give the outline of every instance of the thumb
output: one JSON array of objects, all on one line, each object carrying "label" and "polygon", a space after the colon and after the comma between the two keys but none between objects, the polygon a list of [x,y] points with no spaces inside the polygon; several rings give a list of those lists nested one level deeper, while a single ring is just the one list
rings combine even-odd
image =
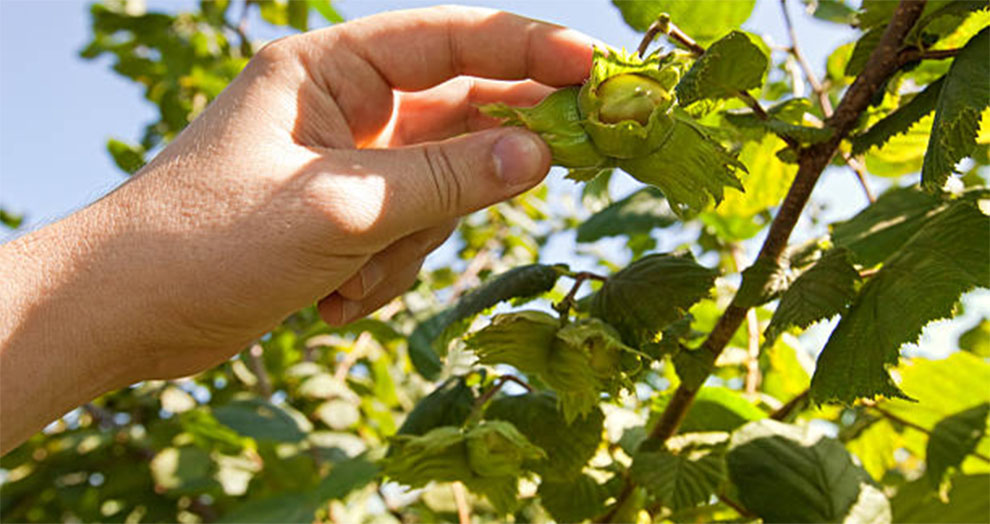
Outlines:
[{"label": "thumb", "polygon": [[454,219],[512,197],[538,184],[548,172],[551,159],[549,148],[535,133],[519,128],[502,128],[463,135],[446,140],[393,149],[351,151],[345,161],[367,173],[374,173],[383,178],[386,186],[379,219],[375,226],[379,233],[392,239]]}]

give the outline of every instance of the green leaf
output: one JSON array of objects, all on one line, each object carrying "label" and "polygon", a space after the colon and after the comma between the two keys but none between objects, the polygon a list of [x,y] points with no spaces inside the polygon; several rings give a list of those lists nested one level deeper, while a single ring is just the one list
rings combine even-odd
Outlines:
[{"label": "green leaf", "polygon": [[474,333],[465,340],[467,347],[475,352],[482,364],[508,364],[525,373],[543,374],[548,370],[551,348],[560,325],[559,320],[548,314],[537,311],[522,311],[498,315],[493,318],[491,324]]},{"label": "green leaf", "polygon": [[749,267],[742,272],[742,280],[740,287],[733,300],[736,305],[749,309],[758,306],[775,299],[789,287],[790,277],[785,269],[775,261],[761,256]]},{"label": "green leaf", "polygon": [[702,210],[713,201],[717,203],[722,200],[725,186],[742,191],[743,187],[733,172],[740,170],[746,171],[746,167],[730,154],[718,143],[706,135],[704,131],[688,119],[675,116],[669,137],[655,150],[646,156],[618,160],[618,167],[642,182],[658,187],[667,198],[673,211],[683,218],[691,216]]},{"label": "green leaf", "polygon": [[737,28],[749,18],[755,4],[755,0],[710,0],[703,2],[692,0],[613,0],[613,4],[619,9],[625,21],[634,29],[641,32],[645,32],[661,13],[668,13],[675,24],[687,34],[703,45],[713,41],[725,35],[729,30]]},{"label": "green leaf", "polygon": [[653,342],[664,327],[680,319],[693,304],[708,295],[716,276],[715,271],[697,264],[691,255],[686,253],[681,255],[665,254],[655,254],[641,258],[610,277],[592,298],[591,313],[617,329],[626,343],[634,347]]},{"label": "green leaf", "polygon": [[784,113],[778,117],[777,113],[786,111],[791,106],[796,106],[795,101],[799,100],[804,103],[805,99],[790,99],[767,110],[769,118],[765,119],[761,118],[751,111],[741,113],[729,112],[724,114],[727,121],[736,126],[745,129],[759,128],[773,133],[778,136],[792,139],[800,143],[811,144],[826,141],[833,136],[834,132],[831,128],[813,127],[799,124],[803,119],[804,107],[795,122],[785,118]]},{"label": "green leaf", "polygon": [[587,474],[581,474],[571,480],[563,481],[552,481],[544,479],[540,484],[538,492],[542,505],[557,522],[580,522],[590,519],[605,512],[605,502],[609,496],[607,490]]},{"label": "green leaf", "polygon": [[977,356],[985,358],[990,357],[990,319],[982,318],[977,324],[959,336],[958,342],[960,349],[967,351]]},{"label": "green leaf", "polygon": [[660,191],[650,186],[639,190],[627,197],[610,205],[592,216],[577,227],[577,242],[593,242],[605,237],[623,235],[650,234],[654,229],[669,227],[677,222],[677,217],[673,213]]},{"label": "green leaf", "polygon": [[365,456],[359,456],[336,464],[314,489],[312,493],[317,502],[321,505],[327,501],[343,499],[349,493],[372,482],[379,475],[380,469],[376,463],[369,461]]},{"label": "green leaf", "polygon": [[295,419],[290,414],[280,407],[258,398],[245,398],[232,401],[224,405],[214,408],[213,414],[217,421],[231,428],[240,434],[261,441],[292,442],[299,442],[305,438],[306,434]]},{"label": "green leaf", "polygon": [[[738,392],[720,386],[707,386],[699,390],[679,429],[679,433],[706,432],[730,432],[749,422],[766,418],[767,414],[741,396]],[[651,406],[650,427],[656,423],[660,414],[665,410],[671,395],[663,395],[656,399]]]},{"label": "green leaf", "polygon": [[107,150],[111,155],[116,165],[127,174],[132,175],[142,168],[145,164],[144,153],[144,149],[139,146],[132,146],[116,139],[110,139],[107,143]]},{"label": "green leaf", "polygon": [[345,21],[344,17],[334,8],[332,7],[332,3],[328,0],[307,0],[310,7],[315,10],[327,21],[333,24],[341,23]]},{"label": "green leaf", "polygon": [[922,170],[922,184],[929,189],[937,189],[942,187],[958,161],[970,154],[976,146],[976,138],[983,110],[990,106],[990,28],[985,28],[967,43],[954,60],[946,77],[935,108],[935,119]]},{"label": "green leaf", "polygon": [[726,240],[737,241],[752,237],[765,227],[769,220],[764,218],[767,210],[778,205],[786,194],[797,171],[797,165],[782,162],[774,153],[787,146],[775,135],[767,133],[759,140],[744,142],[737,159],[748,168],[740,174],[742,185],[746,188],[746,192],[730,191],[716,209],[703,212],[699,217],[708,226],[714,228],[718,236]]},{"label": "green leaf", "polygon": [[990,499],[987,495],[990,490],[990,474],[958,476],[953,480],[952,488],[948,495],[948,502],[941,501],[925,479],[919,479],[900,487],[897,493],[891,500],[893,515],[893,522],[902,523],[967,523],[984,522],[990,514]]},{"label": "green leaf", "polygon": [[219,484],[211,477],[215,469],[215,464],[206,450],[193,446],[184,446],[180,447],[168,447],[160,451],[151,459],[149,466],[152,477],[157,486],[174,494],[195,493],[207,490]]},{"label": "green leaf", "polygon": [[[986,386],[990,381],[990,363],[967,352],[954,352],[945,359],[935,360],[916,358],[904,361],[896,370],[901,378],[900,385],[904,392],[916,401],[901,399],[883,399],[877,403],[883,409],[894,414],[899,418],[921,427],[930,428],[946,417],[990,401],[990,391]],[[923,453],[925,441],[921,441],[921,446],[914,450],[920,457]],[[990,442],[984,442],[990,450]]]},{"label": "green leaf", "polygon": [[846,443],[847,449],[859,458],[862,466],[875,480],[881,481],[888,470],[896,467],[897,463],[895,456],[897,449],[901,447],[901,436],[889,420],[882,419],[872,421],[866,429],[861,431],[853,440]]},{"label": "green leaf", "polygon": [[890,522],[890,509],[886,498],[874,485],[868,474],[853,463],[850,455],[838,441],[825,437],[817,437],[807,430],[768,419],[747,424],[733,434],[727,458],[729,477],[738,491],[740,500],[745,507],[768,522]]},{"label": "green leaf", "polygon": [[226,523],[304,524],[313,522],[317,508],[307,493],[300,493],[290,492],[267,497],[250,499],[222,516],[217,522]]},{"label": "green leaf", "polygon": [[859,274],[850,261],[850,251],[840,247],[829,251],[817,262],[797,278],[783,294],[777,307],[765,332],[766,344],[772,344],[779,335],[793,326],[803,329],[820,320],[844,313],[856,295]]},{"label": "green leaf", "polygon": [[314,488],[301,492],[289,492],[267,497],[250,499],[222,516],[217,522],[244,523],[297,523],[301,524],[313,522],[318,509],[325,506],[328,501],[342,499],[351,492],[366,485],[375,479],[379,472],[379,467],[374,463],[361,456],[336,464],[325,478]]},{"label": "green leaf", "polygon": [[469,415],[474,404],[475,398],[472,389],[466,385],[464,377],[453,377],[444,383],[418,402],[398,430],[397,434],[421,435],[437,427],[444,426],[452,426],[459,427],[464,423]]},{"label": "green leaf", "polygon": [[804,4],[810,4],[809,7],[815,7],[811,15],[818,19],[841,24],[851,25],[855,20],[856,16],[856,11],[852,8],[843,0],[804,0]]},{"label": "green leaf", "polygon": [[[854,77],[859,75],[863,70],[870,56],[879,43],[884,31],[884,27],[875,27],[867,30],[856,42],[845,66],[844,75],[848,77]],[[894,5],[891,1],[887,3]]]},{"label": "green leaf", "polygon": [[743,32],[733,31],[709,47],[706,51],[691,67],[676,86],[676,92],[679,104],[685,107],[698,100],[731,98],[747,90],[760,87],[764,80],[769,62],[763,51]]},{"label": "green leaf", "polygon": [[25,216],[12,213],[4,208],[0,207],[0,223],[9,228],[14,229],[18,228],[23,222]]},{"label": "green leaf", "polygon": [[465,435],[469,465],[474,473],[483,477],[519,477],[524,474],[522,467],[524,461],[538,460],[546,457],[545,451],[534,445],[510,422],[489,420],[469,429]]},{"label": "green leaf", "polygon": [[308,1],[304,0],[297,0],[293,1],[289,0],[287,7],[287,13],[288,25],[302,32],[308,31],[309,27],[308,21],[310,5]]},{"label": "green leaf", "polygon": [[979,442],[986,433],[988,416],[990,412],[990,403],[984,403],[944,418],[938,422],[931,431],[926,450],[926,474],[931,484],[937,489],[942,483],[949,469],[959,467],[966,456],[973,452]]},{"label": "green leaf", "polygon": [[811,389],[812,399],[818,402],[833,401],[850,402],[859,397],[880,395],[899,396],[904,395],[893,383],[885,368],[898,363],[900,345],[916,340],[924,326],[934,320],[951,316],[952,308],[962,293],[977,286],[990,287],[990,224],[990,219],[969,202],[955,202],[943,212],[932,218],[896,253],[888,258],[881,269],[864,287],[829,339],[819,358]]},{"label": "green leaf", "polygon": [[901,249],[905,242],[923,226],[929,214],[943,203],[940,199],[916,187],[894,188],[882,194],[875,202],[848,221],[835,223],[830,226],[832,241],[838,246],[846,248],[853,252],[857,261],[867,267],[874,266]]},{"label": "green leaf", "polygon": [[630,471],[631,478],[639,485],[645,487],[655,501],[674,511],[695,506],[708,501],[726,478],[725,461],[722,448],[701,447],[697,448],[687,448],[676,454],[666,450],[656,451],[640,451],[634,456]]},{"label": "green leaf", "polygon": [[539,264],[532,264],[514,268],[493,278],[477,289],[463,296],[456,305],[437,314],[418,325],[409,336],[409,347],[410,357],[417,371],[428,379],[436,378],[442,368],[438,355],[446,352],[446,346],[450,339],[460,334],[468,321],[486,309],[506,300],[514,298],[526,298],[552,290],[561,273],[556,267]]},{"label": "green leaf", "polygon": [[602,439],[604,417],[600,409],[594,409],[589,413],[567,423],[555,397],[545,392],[513,396],[502,396],[491,401],[485,410],[485,418],[491,420],[504,420],[510,422],[517,428],[534,444],[546,451],[546,458],[530,462],[527,466],[541,476],[544,481],[557,482],[569,482],[576,478],[595,453]]},{"label": "green leaf", "polygon": [[852,146],[852,155],[859,155],[874,147],[882,147],[893,136],[906,133],[917,122],[934,110],[944,82],[943,77],[925,87],[925,89],[913,97],[907,102],[885,117],[872,125],[869,130],[850,139]]},{"label": "green leaf", "polygon": [[601,393],[605,391],[616,393],[621,382],[623,357],[628,353],[638,363],[638,359],[632,351],[620,341],[618,332],[598,319],[590,318],[566,324],[557,332],[549,353],[546,369],[540,373],[540,378],[557,393],[566,420],[571,421],[592,411],[601,400]]}]

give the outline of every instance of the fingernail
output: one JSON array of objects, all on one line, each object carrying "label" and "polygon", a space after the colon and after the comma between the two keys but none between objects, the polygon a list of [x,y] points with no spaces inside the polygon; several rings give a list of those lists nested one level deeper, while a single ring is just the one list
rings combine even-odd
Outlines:
[{"label": "fingernail", "polygon": [[534,135],[523,132],[511,132],[499,139],[493,149],[493,156],[497,175],[509,186],[528,184],[545,175],[546,166],[544,145],[539,143],[539,138]]},{"label": "fingernail", "polygon": [[346,324],[356,319],[361,314],[362,307],[360,302],[344,299],[342,299],[341,308],[341,324]]},{"label": "fingernail", "polygon": [[385,276],[379,264],[374,261],[369,261],[361,271],[362,290],[365,295],[368,294],[383,281]]}]

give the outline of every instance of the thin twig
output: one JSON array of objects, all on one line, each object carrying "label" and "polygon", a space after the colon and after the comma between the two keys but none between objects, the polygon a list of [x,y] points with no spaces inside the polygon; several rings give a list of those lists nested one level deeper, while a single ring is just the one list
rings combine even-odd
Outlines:
[{"label": "thin twig", "polygon": [[[759,322],[755,309],[751,309],[747,314],[746,322],[747,328],[747,349],[746,372],[744,387],[744,391],[748,394],[755,394],[761,381],[759,362],[759,353],[760,349],[759,340],[760,335]],[[739,245],[734,243],[730,247],[730,252],[737,271],[741,272],[743,268],[744,264],[743,252]]]},{"label": "thin twig", "polygon": [[921,50],[916,48],[904,49],[899,53],[898,60],[899,64],[903,66],[909,63],[921,60],[939,60],[952,58],[958,55],[961,49],[931,50]]},{"label": "thin twig", "polygon": [[251,371],[258,379],[257,385],[257,390],[259,394],[266,398],[272,396],[272,389],[271,382],[262,358],[263,352],[263,347],[258,343],[254,343],[245,353],[248,367]]},{"label": "thin twig", "polygon": [[785,420],[795,411],[805,404],[809,395],[809,390],[805,390],[797,395],[770,415],[770,419],[781,421]]},{"label": "thin twig", "polygon": [[363,331],[358,337],[352,347],[343,360],[338,365],[334,373],[334,380],[341,382],[345,381],[351,367],[366,353],[365,348],[372,342],[373,338],[369,332]]},{"label": "thin twig", "polygon": [[571,310],[576,303],[575,298],[578,291],[581,286],[585,281],[590,280],[606,281],[608,277],[589,272],[580,272],[567,275],[574,279],[574,283],[565,297],[559,302],[553,305],[554,310],[557,311],[562,321],[566,321]]},{"label": "thin twig", "polygon": [[460,482],[456,481],[451,484],[451,488],[458,514],[459,524],[470,524],[471,520],[471,510],[464,485]]},{"label": "thin twig", "polygon": [[[865,406],[886,418],[894,422],[918,431],[930,436],[932,431],[911,421],[904,419],[878,406],[875,402],[866,400],[862,402]],[[978,452],[974,449],[969,454],[985,462],[990,463],[990,458]]]},{"label": "thin twig", "polygon": [[[789,52],[797,61],[818,102],[824,116],[829,119],[834,112],[826,87],[820,81],[804,55],[799,44],[796,30],[788,10],[786,0],[780,0],[781,9],[784,21],[790,40]],[[848,153],[842,152],[842,158],[854,173],[869,202],[875,202],[874,194],[868,184],[865,169],[859,161]]]},{"label": "thin twig", "polygon": [[757,517],[757,515],[748,510],[744,508],[728,497],[724,494],[718,494],[718,498],[721,502],[725,504],[737,512],[741,516],[748,518],[753,518]]},{"label": "thin twig", "polygon": [[861,162],[861,161],[847,152],[842,152],[841,155],[847,166],[854,172],[867,199],[871,204],[876,202],[876,198],[868,184],[866,176],[866,169]]},{"label": "thin twig", "polygon": [[471,412],[467,418],[466,424],[470,424],[480,415],[481,410],[494,395],[498,393],[505,384],[509,382],[513,382],[523,387],[526,391],[530,393],[534,391],[531,385],[512,375],[501,375],[494,380],[490,388],[475,401]]},{"label": "thin twig", "polygon": [[705,48],[696,43],[691,37],[682,31],[665,15],[660,15],[648,28],[638,47],[638,54],[640,58],[643,58],[648,47],[659,34],[664,34],[696,55],[700,56],[705,53]]}]

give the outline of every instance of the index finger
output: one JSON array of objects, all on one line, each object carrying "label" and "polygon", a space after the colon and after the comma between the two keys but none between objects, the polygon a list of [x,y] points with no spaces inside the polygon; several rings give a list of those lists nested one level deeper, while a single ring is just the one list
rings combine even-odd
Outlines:
[{"label": "index finger", "polygon": [[383,13],[305,35],[311,55],[307,65],[311,73],[329,88],[360,142],[363,132],[374,132],[384,126],[391,112],[391,100],[384,100],[381,95],[392,90],[415,91],[426,89],[461,75],[507,80],[532,79],[547,85],[558,86],[578,84],[589,75],[592,57],[592,39],[574,30],[504,12],[486,9],[461,7],[438,7]]}]

